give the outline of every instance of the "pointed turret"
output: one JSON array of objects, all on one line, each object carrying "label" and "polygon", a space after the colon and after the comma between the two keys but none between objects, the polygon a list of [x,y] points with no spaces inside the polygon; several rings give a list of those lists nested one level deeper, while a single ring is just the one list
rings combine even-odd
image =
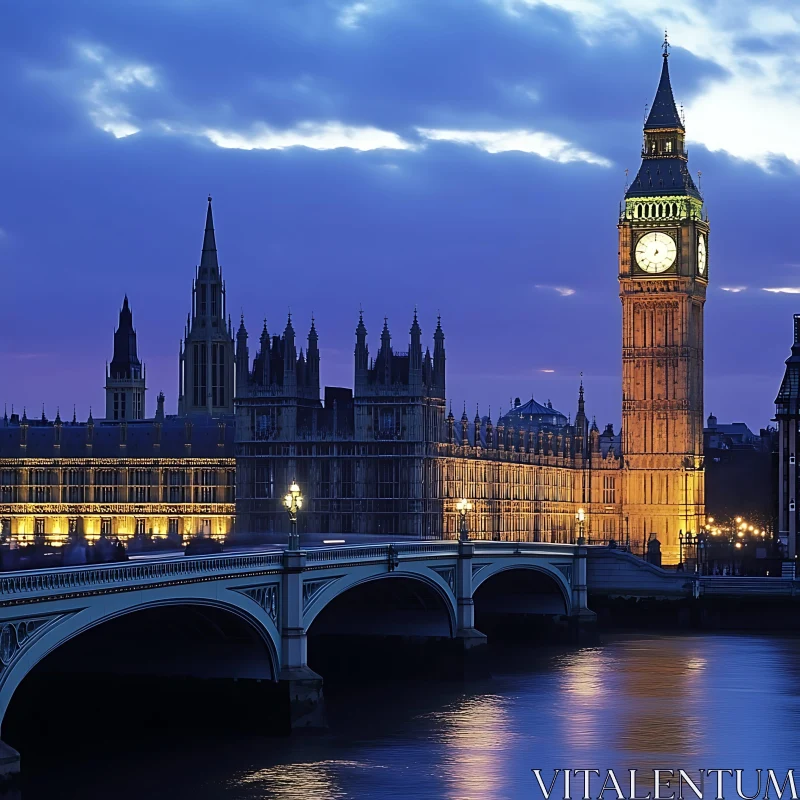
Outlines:
[{"label": "pointed turret", "polygon": [[679,114],[675,103],[669,75],[669,45],[666,34],[662,47],[663,51],[662,57],[663,61],[659,84],[644,127],[645,131],[653,129],[676,128],[684,130],[684,124]]},{"label": "pointed turret", "polygon": [[165,411],[164,407],[165,401],[165,396],[162,390],[157,397],[157,407],[155,415],[155,420],[158,422],[163,422],[165,418]]},{"label": "pointed turret", "polygon": [[585,454],[585,449],[588,439],[588,421],[585,413],[584,390],[582,379],[579,387],[578,408],[575,420],[575,452],[578,454]]},{"label": "pointed turret", "polygon": [[[626,191],[626,200],[655,197],[686,197],[701,201],[701,196],[688,169],[685,145],[685,127],[674,101],[669,72],[669,46],[665,35],[661,76],[653,103],[644,126],[644,140],[641,166],[636,176]],[[636,204],[626,203],[626,213],[637,218],[658,216],[677,217],[689,213],[691,206],[684,201],[658,209],[649,207],[638,208]]]},{"label": "pointed turret", "polygon": [[243,312],[240,317],[240,323],[236,337],[236,370],[235,374],[236,382],[236,397],[244,397],[247,393],[249,378],[249,359],[248,334],[244,322]]},{"label": "pointed turret", "polygon": [[421,329],[418,322],[416,309],[415,307],[412,325],[410,329],[409,364],[409,382],[420,386],[422,382],[422,358],[421,335]]},{"label": "pointed turret", "polygon": [[212,199],[209,194],[201,255],[192,288],[192,307],[180,355],[178,411],[181,416],[200,414],[214,416],[232,414],[236,372],[235,343],[230,319],[226,312],[226,290],[219,266],[212,208]]},{"label": "pointed turret", "polygon": [[203,270],[206,270],[206,276],[211,278],[211,274],[219,274],[219,269],[218,258],[214,231],[212,209],[212,197],[208,194],[208,202],[203,244],[200,265],[201,277],[203,277]]},{"label": "pointed turret", "polygon": [[367,332],[363,319],[363,312],[360,312],[358,324],[356,330],[356,342],[354,355],[355,363],[355,382],[358,384],[366,379],[366,375],[369,364],[368,347],[366,342]]},{"label": "pointed turret", "polygon": [[468,426],[469,422],[468,417],[466,411],[466,404],[464,404],[463,412],[462,413],[460,423],[461,421],[461,442],[462,446],[466,447],[469,443],[468,436]]},{"label": "pointed turret", "polygon": [[111,364],[106,369],[106,420],[136,420],[143,419],[145,414],[145,396],[146,390],[144,370],[137,353],[137,337],[132,321],[132,314],[126,293],[119,314],[119,323],[114,335],[114,346]]},{"label": "pointed turret", "polygon": [[379,380],[385,385],[390,385],[392,382],[392,360],[391,337],[388,327],[388,317],[384,317],[384,326],[381,335],[381,345],[378,357],[380,363]]},{"label": "pointed turret", "polygon": [[132,314],[126,293],[119,315],[119,323],[114,335],[114,344],[113,355],[109,371],[110,378],[118,379],[136,379],[141,377],[141,365],[137,353],[137,337],[132,322]]},{"label": "pointed turret", "polygon": [[433,374],[433,384],[436,390],[436,397],[445,398],[446,385],[445,378],[445,361],[446,363],[444,343],[445,337],[441,325],[441,315],[437,315],[437,326],[434,335]]},{"label": "pointed turret", "polygon": [[286,326],[284,332],[283,338],[284,346],[284,388],[292,384],[296,385],[296,375],[297,353],[295,345],[295,332],[292,323],[291,312],[289,312]]},{"label": "pointed turret", "polygon": [[476,405],[476,415],[473,422],[474,430],[474,441],[473,443],[475,447],[481,447],[481,418],[479,412],[479,407],[480,406]]},{"label": "pointed turret", "polygon": [[447,426],[447,440],[449,444],[454,444],[454,426],[455,420],[452,409],[452,405],[451,403],[449,410],[446,420]]},{"label": "pointed turret", "polygon": [[318,336],[315,325],[315,317],[312,315],[310,328],[307,341],[306,366],[306,383],[309,395],[314,399],[319,399],[320,389],[320,380],[319,376],[320,364],[320,359],[318,343]]}]

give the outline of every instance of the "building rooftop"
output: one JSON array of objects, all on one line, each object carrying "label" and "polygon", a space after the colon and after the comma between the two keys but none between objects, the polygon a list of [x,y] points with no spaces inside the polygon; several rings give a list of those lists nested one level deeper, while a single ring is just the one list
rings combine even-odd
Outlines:
[{"label": "building rooftop", "polygon": [[[199,416],[187,418],[167,417],[164,421],[146,420],[125,423],[100,421],[64,423],[38,420],[30,423],[13,415],[11,419],[4,418],[0,423],[0,459],[21,458],[164,458],[234,458],[234,417],[212,418]],[[60,448],[56,445],[60,434]],[[91,442],[91,450],[86,446]]]}]

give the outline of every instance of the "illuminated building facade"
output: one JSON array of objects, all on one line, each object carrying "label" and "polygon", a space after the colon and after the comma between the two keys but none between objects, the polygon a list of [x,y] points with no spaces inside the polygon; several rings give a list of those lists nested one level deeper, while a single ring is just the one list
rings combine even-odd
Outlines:
[{"label": "illuminated building facade", "polygon": [[620,538],[619,438],[609,428],[603,435],[587,421],[581,384],[574,425],[556,409],[532,403],[519,404],[494,424],[489,417],[468,418],[465,409],[459,421],[445,408],[445,337],[439,321],[433,336],[433,353],[422,347],[422,330],[415,313],[406,352],[393,349],[388,322],[384,321],[378,353],[370,360],[365,322],[360,317],[356,330],[354,390],[326,387],[324,402],[320,400],[318,335],[312,320],[306,353],[297,356],[292,321],[288,322],[282,336],[270,339],[265,327],[251,370],[244,323],[237,336],[237,530],[257,533],[287,530],[287,518],[281,502],[287,486],[296,478],[306,497],[301,523],[305,530],[323,533],[359,533],[454,538],[460,526],[456,504],[462,496],[471,500],[470,533],[476,538],[567,542],[576,537],[575,518],[579,506],[589,511],[587,538]]},{"label": "illuminated building facade", "polygon": [[[162,537],[171,534],[187,537],[201,532],[221,539],[233,529],[235,470],[232,421],[201,417],[190,420],[163,417],[157,413],[156,419],[134,422],[74,421],[65,423],[60,418],[29,420],[26,415],[6,417],[0,423],[0,530],[3,536],[27,544],[40,537],[49,543],[61,543],[71,533],[84,534],[90,541],[102,534],[125,541],[134,535]],[[163,411],[163,395],[158,406]]]},{"label": "illuminated building facade", "polygon": [[179,417],[165,417],[163,393],[159,394],[154,419],[145,419],[145,371],[138,357],[136,334],[127,295],[124,300],[114,338],[113,358],[106,370],[106,419],[94,421],[91,414],[86,422],[63,423],[59,414],[52,420],[5,415],[0,424],[0,536],[24,543],[38,539],[57,544],[74,532],[92,540],[102,534],[125,541],[136,535],[153,537],[206,535],[222,539],[232,534],[235,517],[235,476],[233,398],[233,342],[225,315],[225,290],[218,264],[209,197],[201,261],[193,285],[193,305],[180,355],[180,380]]},{"label": "illuminated building facade", "polygon": [[641,168],[627,190],[619,222],[619,283],[623,314],[622,449],[624,456],[624,498],[626,521],[634,540],[655,534],[660,541],[665,564],[679,561],[679,532],[700,532],[705,522],[703,442],[703,316],[708,280],[709,226],[702,199],[688,169],[684,125],[673,98],[668,66],[668,46],[665,40],[660,84],[645,124]]}]

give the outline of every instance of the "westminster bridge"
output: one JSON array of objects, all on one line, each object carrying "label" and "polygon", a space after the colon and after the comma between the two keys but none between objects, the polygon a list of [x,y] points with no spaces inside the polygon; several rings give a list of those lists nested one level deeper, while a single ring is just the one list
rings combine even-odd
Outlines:
[{"label": "westminster bridge", "polygon": [[[595,620],[586,603],[586,545],[463,541],[408,541],[404,542],[311,548],[295,551],[270,548],[202,556],[179,555],[117,563],[0,573],[0,719],[6,720],[10,704],[25,681],[50,664],[85,675],[84,669],[116,658],[124,673],[256,681],[267,686],[285,710],[284,728],[315,727],[322,723],[322,677],[308,667],[308,642],[316,636],[337,643],[340,650],[376,646],[388,639],[444,643],[453,663],[469,663],[485,649],[487,637],[475,627],[476,612],[481,619],[547,620],[567,631],[579,630]],[[13,750],[0,746],[0,774],[18,769]],[[155,647],[150,638],[159,631],[164,633]]]},{"label": "westminster bridge", "polygon": [[[550,630],[571,634],[592,629],[596,618],[587,605],[600,612],[636,603],[649,615],[659,604],[681,609],[712,608],[715,598],[729,606],[732,598],[747,596],[777,598],[786,607],[800,597],[800,581],[781,578],[708,578],[662,570],[616,548],[586,545],[473,541],[409,541],[287,550],[265,547],[202,556],[169,555],[117,563],[0,573],[0,716],[3,738],[11,711],[27,715],[32,683],[43,670],[72,672],[81,688],[91,684],[90,676],[100,665],[122,676],[124,697],[130,680],[142,675],[159,683],[177,679],[232,681],[258,687],[258,711],[278,709],[283,730],[323,725],[322,677],[308,666],[309,642],[327,642],[335,659],[349,669],[389,643],[406,647],[425,643],[425,670],[440,654],[454,672],[480,660],[493,624],[535,633],[544,621]],[[0,740],[0,779],[19,770],[19,755]]]}]

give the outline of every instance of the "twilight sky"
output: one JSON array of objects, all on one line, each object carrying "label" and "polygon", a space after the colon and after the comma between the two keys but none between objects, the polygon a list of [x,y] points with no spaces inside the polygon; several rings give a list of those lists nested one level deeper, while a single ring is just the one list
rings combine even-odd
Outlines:
[{"label": "twilight sky", "polygon": [[705,357],[705,410],[758,427],[767,424],[791,343],[792,315],[800,306],[800,259],[796,239],[800,176],[800,16],[795,0],[654,0],[639,7],[624,0],[86,0],[71,3],[41,0],[4,6],[0,28],[0,267],[0,401],[38,417],[44,401],[48,417],[104,412],[104,368],[123,295],[128,292],[148,377],[148,415],[163,388],[169,413],[176,409],[178,351],[201,247],[207,193],[213,194],[218,248],[235,325],[242,310],[254,345],[265,315],[271,332],[283,330],[289,306],[303,338],[314,312],[320,337],[323,383],[352,386],[354,331],[362,305],[373,355],[386,314],[396,349],[405,350],[415,304],[428,342],[440,310],[448,356],[448,390],[455,412],[507,408],[510,397],[535,397],[573,415],[580,371],[584,373],[588,412],[619,427],[621,367],[616,225],[626,172],[638,169],[644,107],[657,89],[663,29],[670,29],[672,88],[685,108],[691,171],[699,171],[711,223]]}]

